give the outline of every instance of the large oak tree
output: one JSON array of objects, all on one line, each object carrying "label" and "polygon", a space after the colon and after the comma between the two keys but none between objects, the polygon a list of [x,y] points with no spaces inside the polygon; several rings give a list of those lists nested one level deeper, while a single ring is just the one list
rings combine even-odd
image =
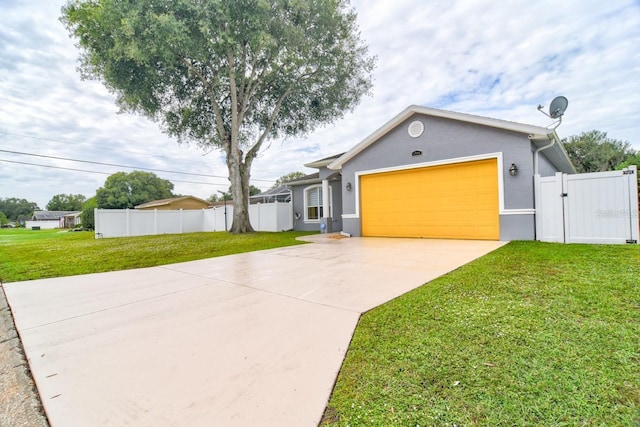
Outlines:
[{"label": "large oak tree", "polygon": [[97,208],[104,209],[132,209],[136,206],[147,202],[174,197],[172,193],[174,186],[170,181],[160,178],[152,172],[138,171],[133,171],[128,173],[122,172],[118,172],[111,175],[105,180],[105,184],[96,190],[95,203]]},{"label": "large oak tree", "polygon": [[224,151],[235,204],[232,232],[252,231],[248,214],[248,199],[251,165],[269,139],[306,134],[321,125],[333,122],[355,107],[372,86],[371,75],[375,61],[360,38],[355,13],[346,0],[78,0],[69,2],[63,9],[63,22],[81,48],[81,69],[83,76],[100,80],[117,95],[117,102],[123,110],[141,113],[160,122],[164,131],[184,142],[192,142],[204,147],[216,147]]}]

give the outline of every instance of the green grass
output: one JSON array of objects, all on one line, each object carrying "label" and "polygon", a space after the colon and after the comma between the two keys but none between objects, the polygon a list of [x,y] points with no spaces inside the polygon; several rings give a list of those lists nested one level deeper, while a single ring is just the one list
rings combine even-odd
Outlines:
[{"label": "green grass", "polygon": [[567,245],[532,242],[514,242],[422,287],[363,315],[356,331],[325,414],[324,426],[640,426],[640,250],[639,246]]},{"label": "green grass", "polygon": [[20,281],[154,266],[259,250],[301,244],[295,237],[312,233],[301,232],[265,233],[253,233],[241,235],[234,235],[224,232],[179,234],[107,239],[95,239],[92,232],[71,232],[56,230],[0,229],[0,280],[7,282]]}]

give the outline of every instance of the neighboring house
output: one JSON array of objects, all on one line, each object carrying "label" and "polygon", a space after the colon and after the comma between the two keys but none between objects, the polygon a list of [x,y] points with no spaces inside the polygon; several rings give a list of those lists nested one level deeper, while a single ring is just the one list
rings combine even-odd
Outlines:
[{"label": "neighboring house", "polygon": [[74,228],[80,225],[81,225],[81,218],[82,212],[74,212],[63,216],[63,222],[64,228]]},{"label": "neighboring house", "polygon": [[178,197],[158,200],[149,202],[135,206],[135,209],[144,210],[196,210],[209,208],[210,204],[208,201],[192,196],[182,196]]},{"label": "neighboring house", "polygon": [[[72,228],[79,224],[80,220],[80,212],[74,211],[35,211],[31,220],[26,221],[25,226],[27,228],[39,227],[41,229]],[[64,219],[67,217],[71,218],[68,220]]]},{"label": "neighboring house", "polygon": [[418,106],[410,106],[344,154],[323,159],[304,165],[319,169],[318,173],[287,183],[293,191],[295,230],[310,230],[343,231],[353,236],[418,237],[499,240],[535,240],[534,174],[549,176],[557,172],[576,173],[556,132],[543,127]]}]

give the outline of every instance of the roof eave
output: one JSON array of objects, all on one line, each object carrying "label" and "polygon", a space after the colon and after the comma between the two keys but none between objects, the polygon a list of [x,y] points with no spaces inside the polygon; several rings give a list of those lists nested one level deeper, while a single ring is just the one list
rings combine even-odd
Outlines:
[{"label": "roof eave", "polygon": [[318,169],[324,167],[326,167],[347,153],[342,153],[337,155],[336,155],[326,158],[318,160],[308,163],[304,164],[305,167]]},{"label": "roof eave", "polygon": [[577,173],[577,171],[572,163],[568,154],[555,130],[548,130],[547,135],[533,134],[529,135],[529,138],[536,147],[539,148],[543,147],[551,142],[554,142],[554,144],[541,151],[554,166],[561,172],[571,174]]},{"label": "roof eave", "polygon": [[284,184],[287,186],[295,186],[300,185],[313,184],[322,182],[323,181],[319,178],[312,178],[312,179],[293,181]]}]

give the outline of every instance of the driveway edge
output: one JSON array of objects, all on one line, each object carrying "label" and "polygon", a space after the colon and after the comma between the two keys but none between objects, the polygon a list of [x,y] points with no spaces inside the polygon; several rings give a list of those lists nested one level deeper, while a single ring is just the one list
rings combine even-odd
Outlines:
[{"label": "driveway edge", "polygon": [[13,426],[48,427],[49,425],[27,361],[25,355],[21,340],[16,330],[11,311],[2,285],[0,282],[0,338],[0,378],[0,425]]}]

